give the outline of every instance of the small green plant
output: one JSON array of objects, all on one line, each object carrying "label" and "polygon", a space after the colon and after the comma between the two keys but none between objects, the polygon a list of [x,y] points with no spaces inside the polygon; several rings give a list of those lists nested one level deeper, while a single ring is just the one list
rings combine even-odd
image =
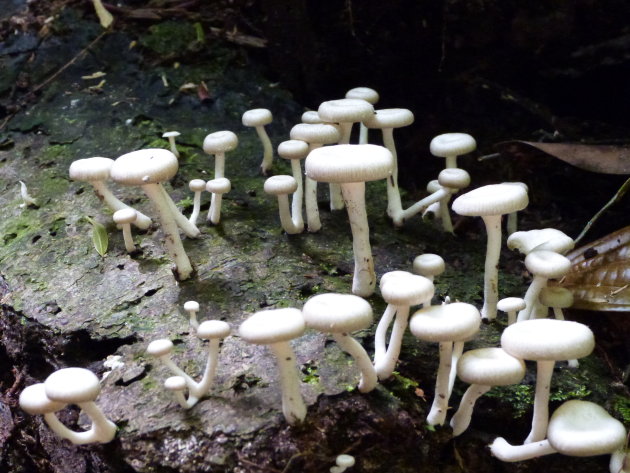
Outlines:
[{"label": "small green plant", "polygon": [[108,237],[106,229],[102,224],[88,216],[84,218],[92,225],[92,240],[95,248],[97,252],[100,256],[104,257],[107,252],[108,248]]}]

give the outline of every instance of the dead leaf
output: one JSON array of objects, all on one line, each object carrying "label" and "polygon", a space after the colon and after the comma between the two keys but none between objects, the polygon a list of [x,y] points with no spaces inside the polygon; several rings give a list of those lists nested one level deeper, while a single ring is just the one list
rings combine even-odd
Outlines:
[{"label": "dead leaf", "polygon": [[518,158],[533,155],[540,152],[554,157],[582,169],[593,172],[608,174],[630,174],[630,147],[609,145],[590,145],[570,143],[541,143],[516,140],[498,143],[494,146],[501,154],[512,155]]},{"label": "dead leaf", "polygon": [[630,225],[580,248],[574,250],[566,255],[572,261],[572,266],[568,274],[558,284],[570,290],[574,296],[573,308],[578,309],[598,311],[630,311]]}]

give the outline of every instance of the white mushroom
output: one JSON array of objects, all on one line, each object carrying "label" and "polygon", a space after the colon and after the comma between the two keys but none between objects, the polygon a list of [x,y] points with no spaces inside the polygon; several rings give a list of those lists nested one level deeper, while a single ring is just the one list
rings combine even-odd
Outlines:
[{"label": "white mushroom", "polygon": [[482,317],[492,320],[496,317],[496,305],[498,301],[498,267],[501,244],[501,216],[525,208],[528,203],[528,196],[523,187],[510,184],[497,184],[480,187],[460,196],[453,201],[452,208],[457,214],[469,216],[478,216],[482,218],[486,227],[487,235],[487,245],[484,276],[484,303],[481,311]]},{"label": "white mushroom", "polygon": [[525,309],[526,305],[525,300],[521,298],[515,297],[508,297],[502,299],[498,301],[497,305],[497,309],[508,314],[507,324],[510,325],[516,322],[517,312],[521,310]]},{"label": "white mushroom", "polygon": [[183,307],[185,311],[189,314],[189,325],[196,330],[199,325],[197,317],[197,313],[200,311],[200,306],[198,302],[193,300],[185,302]]},{"label": "white mushroom", "polygon": [[367,297],[373,293],[376,282],[376,278],[369,237],[369,229],[365,204],[365,182],[389,177],[393,164],[393,158],[390,152],[384,147],[373,145],[333,145],[312,150],[306,160],[306,176],[316,181],[340,183],[349,218],[353,237],[353,247],[355,267],[352,292],[357,295]]},{"label": "white mushroom", "polygon": [[201,179],[194,179],[189,182],[189,189],[194,193],[193,202],[193,210],[189,219],[190,222],[196,225],[198,217],[200,212],[201,202],[201,194],[206,188],[206,182]]},{"label": "white mushroom", "polygon": [[242,116],[242,124],[249,127],[254,127],[263,146],[263,157],[260,168],[263,175],[267,175],[268,171],[271,169],[273,160],[273,148],[269,137],[264,127],[273,121],[272,113],[267,109],[259,108],[246,111]]},{"label": "white mushroom", "polygon": [[136,249],[131,231],[131,224],[137,221],[137,211],[131,208],[125,208],[116,211],[113,215],[114,222],[121,227],[126,250],[129,253],[133,253]]},{"label": "white mushroom", "polygon": [[[76,160],[72,163],[69,169],[69,175],[72,180],[87,182],[91,184],[97,197],[107,205],[113,212],[121,209],[130,207],[114,196],[109,189],[106,182],[110,177],[110,173],[114,160],[102,157],[95,157]],[[135,223],[138,228],[145,230],[151,226],[152,222],[150,218],[142,213],[138,212],[138,217]]]},{"label": "white mushroom", "polygon": [[300,390],[300,382],[294,352],[290,345],[289,341],[302,335],[305,329],[305,323],[301,310],[293,308],[285,308],[281,309],[272,309],[254,313],[239,326],[239,336],[248,343],[267,345],[275,356],[280,376],[280,385],[282,393],[282,408],[284,416],[287,422],[292,425],[302,422],[306,415],[306,408]]},{"label": "white mushroom", "polygon": [[288,195],[297,191],[298,185],[294,177],[287,175],[276,175],[267,179],[264,184],[264,191],[268,194],[277,196],[279,212],[282,228],[289,234],[301,233],[304,228],[303,220],[292,217],[289,205]]},{"label": "white mushroom", "polygon": [[336,465],[330,468],[330,473],[342,473],[346,471],[346,469],[351,467],[355,465],[355,459],[353,456],[346,454],[341,454],[336,457]]},{"label": "white mushroom", "polygon": [[291,213],[292,219],[296,227],[304,227],[303,213],[302,209],[304,200],[304,195],[303,174],[301,165],[301,161],[305,159],[309,151],[309,146],[307,142],[297,139],[290,139],[279,144],[277,151],[279,156],[284,159],[289,160],[291,164],[292,175],[297,184],[297,188],[292,197],[291,206]]},{"label": "white mushroom", "polygon": [[215,225],[219,224],[221,219],[222,201],[222,196],[231,191],[231,181],[223,176],[222,178],[217,178],[210,180],[206,183],[206,190],[212,194],[211,202],[208,214],[208,220]]},{"label": "white mushroom", "polygon": [[476,142],[472,136],[464,133],[444,133],[433,138],[430,144],[430,151],[433,156],[445,158],[445,164],[446,168],[457,168],[457,157],[464,154],[470,153],[476,149]]},{"label": "white mushroom", "polygon": [[22,410],[32,415],[43,415],[46,423],[53,432],[62,438],[70,440],[74,443],[80,442],[87,437],[86,433],[75,432],[66,427],[57,417],[55,413],[65,407],[66,403],[52,401],[46,395],[43,382],[27,386],[21,393],[19,399],[19,403]]},{"label": "white mushroom", "polygon": [[441,275],[445,270],[445,262],[443,258],[437,254],[425,253],[416,257],[413,262],[413,271],[414,273],[425,277],[433,282],[435,277]]},{"label": "white mushroom", "polygon": [[359,391],[364,393],[373,390],[377,384],[377,376],[370,359],[365,350],[355,339],[351,337],[349,333],[368,328],[373,322],[371,305],[360,297],[349,294],[341,294],[329,293],[314,296],[305,303],[302,312],[307,327],[326,333],[330,333],[342,350],[351,355],[361,371],[361,379],[359,383]]},{"label": "white mushroom", "polygon": [[169,131],[164,133],[163,133],[162,137],[168,139],[170,147],[170,151],[178,158],[180,158],[180,154],[178,150],[176,145],[175,138],[181,135],[182,134],[176,131]]},{"label": "white mushroom", "polygon": [[525,443],[539,442],[545,438],[549,418],[548,413],[549,391],[555,361],[581,358],[590,354],[594,348],[594,337],[592,331],[585,325],[576,322],[564,321],[552,319],[523,320],[511,325],[504,330],[501,339],[501,345],[506,352],[519,359],[537,361],[537,374],[532,427]]},{"label": "white mushroom", "polygon": [[[378,101],[380,97],[377,91],[371,88],[367,87],[356,87],[347,91],[345,95],[345,99],[359,99],[364,100],[374,106]],[[368,144],[368,127],[361,121],[359,139],[358,144]]]}]

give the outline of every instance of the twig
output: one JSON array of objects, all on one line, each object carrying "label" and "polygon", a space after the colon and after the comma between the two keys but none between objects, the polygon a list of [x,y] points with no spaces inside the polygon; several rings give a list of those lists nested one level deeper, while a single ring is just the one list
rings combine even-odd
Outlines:
[{"label": "twig", "polygon": [[623,184],[620,188],[610,200],[590,219],[582,231],[575,240],[576,245],[584,236],[592,226],[606,210],[621,199],[630,188],[630,178],[628,178]]}]

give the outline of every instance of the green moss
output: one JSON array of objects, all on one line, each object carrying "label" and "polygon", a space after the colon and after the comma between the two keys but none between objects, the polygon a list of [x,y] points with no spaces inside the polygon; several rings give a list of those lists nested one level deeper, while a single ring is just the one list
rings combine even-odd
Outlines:
[{"label": "green moss", "polygon": [[311,362],[307,362],[302,365],[301,369],[302,375],[302,381],[307,384],[315,385],[319,385],[319,379],[320,377],[318,371],[318,367]]},{"label": "green moss", "polygon": [[615,395],[612,400],[613,413],[622,420],[623,424],[630,425],[630,398],[627,396]]},{"label": "green moss", "polygon": [[140,44],[163,56],[180,54],[188,49],[197,39],[197,34],[193,25],[188,23],[182,22],[168,21],[151,26],[147,35],[140,36]]},{"label": "green moss", "polygon": [[513,412],[514,418],[519,418],[524,416],[533,404],[534,398],[534,386],[530,385],[510,385],[512,386],[496,387],[487,392],[486,396],[500,400],[510,405]]}]

